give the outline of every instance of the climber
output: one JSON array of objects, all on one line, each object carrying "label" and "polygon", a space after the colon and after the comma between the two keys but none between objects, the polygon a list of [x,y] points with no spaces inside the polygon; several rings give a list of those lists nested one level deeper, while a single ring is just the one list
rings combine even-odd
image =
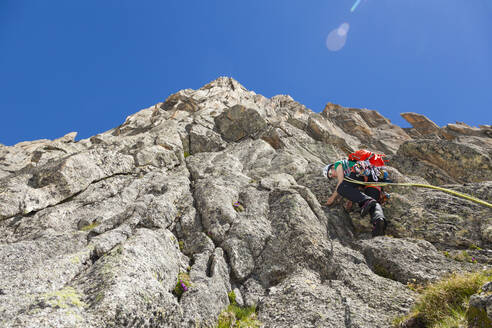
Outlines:
[{"label": "climber", "polygon": [[326,206],[331,206],[335,201],[339,195],[354,203],[358,203],[361,208],[361,216],[366,216],[369,212],[371,216],[371,222],[373,226],[372,237],[384,235],[387,224],[381,205],[377,202],[380,200],[381,192],[380,188],[367,186],[362,193],[358,185],[344,180],[344,177],[348,177],[360,181],[374,182],[375,180],[370,175],[366,178],[357,174],[353,167],[357,165],[357,162],[346,160],[344,159],[328,165],[323,169],[323,175],[328,178],[332,178],[336,177],[338,181],[337,185],[333,193],[326,202]]}]

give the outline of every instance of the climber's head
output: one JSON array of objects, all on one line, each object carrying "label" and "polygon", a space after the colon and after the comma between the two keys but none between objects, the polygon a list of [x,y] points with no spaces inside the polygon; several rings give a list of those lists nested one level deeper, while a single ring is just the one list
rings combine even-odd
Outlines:
[{"label": "climber's head", "polygon": [[335,172],[334,167],[334,163],[333,163],[324,167],[323,172],[323,176],[327,178],[332,178],[334,176]]}]

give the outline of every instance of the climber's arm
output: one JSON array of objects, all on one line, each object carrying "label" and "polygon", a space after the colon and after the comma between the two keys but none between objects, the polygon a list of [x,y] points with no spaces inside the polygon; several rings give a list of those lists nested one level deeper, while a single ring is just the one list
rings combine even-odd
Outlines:
[{"label": "climber's arm", "polygon": [[344,180],[344,174],[343,170],[342,165],[338,165],[338,166],[335,172],[338,181],[334,192],[333,193],[328,199],[326,202],[326,205],[329,206],[333,204],[339,195],[337,192],[337,190],[339,186]]}]

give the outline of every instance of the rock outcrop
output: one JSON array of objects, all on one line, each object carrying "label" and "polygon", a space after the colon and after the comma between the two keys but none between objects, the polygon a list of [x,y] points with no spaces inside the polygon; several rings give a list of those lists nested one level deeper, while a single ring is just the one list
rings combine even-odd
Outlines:
[{"label": "rock outcrop", "polygon": [[[388,236],[370,239],[371,224],[354,211],[346,211],[340,206],[323,206],[336,183],[320,176],[323,166],[360,147],[386,153],[391,160],[389,169],[395,181],[414,181],[439,184],[492,202],[492,138],[489,126],[474,128],[458,124],[440,128],[427,122],[417,125],[413,131],[401,129],[375,111],[328,104],[322,113],[316,114],[284,94],[269,99],[248,90],[231,78],[219,78],[198,90],[184,89],[165,101],[131,115],[119,127],[78,142],[74,133],[53,141],[41,140],[0,148],[0,327],[214,327],[221,312],[230,304],[228,294],[234,290],[239,304],[256,306],[258,319],[267,327],[389,327],[393,317],[407,313],[418,295],[406,284],[431,282],[455,271],[473,271],[492,264],[492,216],[489,208],[437,191],[394,187],[385,211],[389,219]],[[185,275],[191,284],[184,293],[175,293],[176,283]],[[480,311],[491,302],[479,294],[472,303]]]}]

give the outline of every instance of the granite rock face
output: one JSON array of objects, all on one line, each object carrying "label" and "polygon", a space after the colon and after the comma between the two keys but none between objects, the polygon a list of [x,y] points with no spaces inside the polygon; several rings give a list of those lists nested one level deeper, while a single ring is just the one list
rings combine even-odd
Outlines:
[{"label": "granite rock face", "polygon": [[[323,206],[336,183],[321,176],[322,167],[360,148],[386,153],[391,160],[389,170],[394,181],[434,183],[492,202],[492,152],[490,126],[474,128],[458,124],[442,128],[432,125],[432,131],[401,129],[375,111],[342,107],[329,103],[320,115],[282,94],[269,99],[248,90],[231,78],[219,78],[198,90],[184,89],[165,101],[131,115],[119,127],[78,142],[73,133],[56,140],[23,142],[11,147],[0,147],[0,327],[215,327],[219,315],[229,304],[228,293],[234,290],[238,304],[256,305],[258,318],[265,327],[389,327],[393,317],[407,313],[417,296],[406,284],[431,282],[453,271],[471,271],[492,264],[492,216],[489,208],[437,191],[392,187],[390,202],[384,206],[389,221],[388,236],[370,239],[370,220],[340,206]],[[189,279],[189,289],[180,294],[178,280]],[[482,296],[472,303],[481,308],[489,306]]]}]

